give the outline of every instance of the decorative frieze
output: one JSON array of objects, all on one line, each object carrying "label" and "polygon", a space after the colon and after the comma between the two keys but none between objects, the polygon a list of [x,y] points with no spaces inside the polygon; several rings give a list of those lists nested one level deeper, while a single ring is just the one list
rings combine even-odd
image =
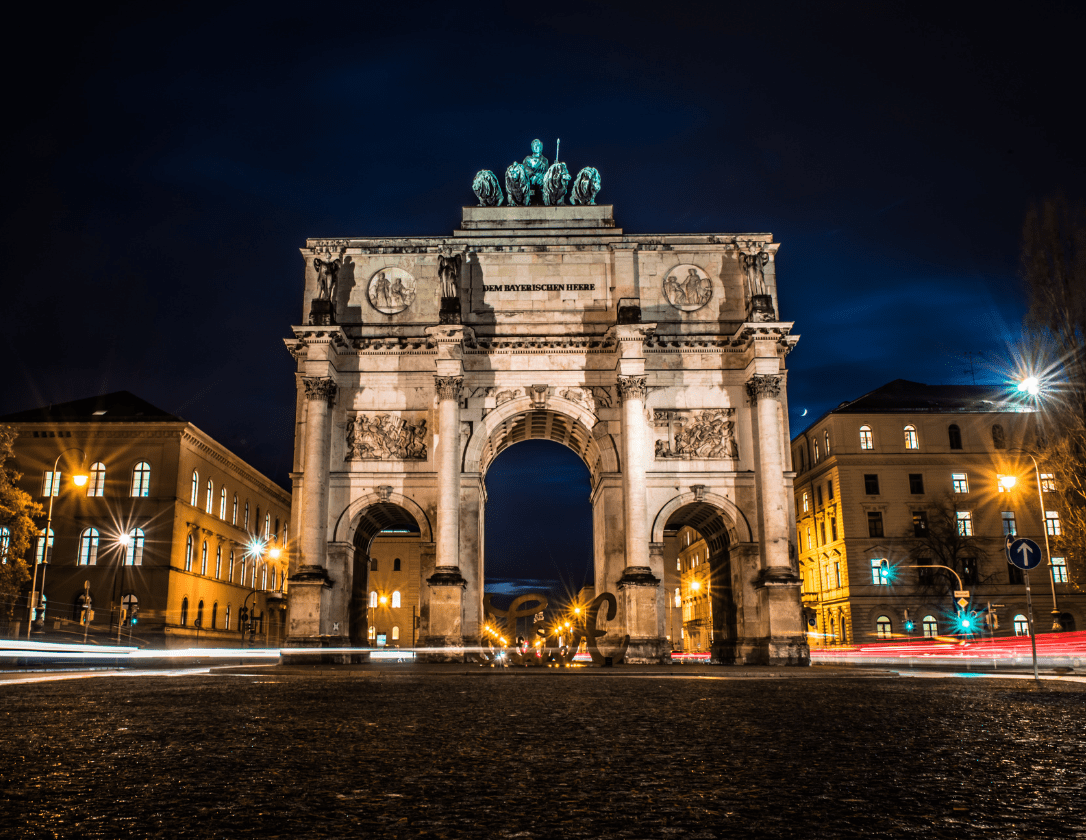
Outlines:
[{"label": "decorative frieze", "polygon": [[661,435],[655,442],[655,456],[656,460],[671,459],[715,459],[738,458],[738,447],[735,433],[734,408],[701,410],[654,410],[653,420],[657,433]]},{"label": "decorative frieze", "polygon": [[450,399],[459,400],[461,395],[464,380],[462,376],[435,376],[435,386],[439,399]]},{"label": "decorative frieze", "polygon": [[334,404],[337,392],[337,387],[335,381],[329,377],[303,377],[303,382],[305,389],[307,399],[312,400],[326,400],[330,407]]},{"label": "decorative frieze", "polygon": [[427,456],[427,426],[425,417],[415,424],[408,423],[401,418],[388,413],[372,414],[361,413],[348,421],[346,433],[347,452],[345,460],[425,460]]},{"label": "decorative frieze", "polygon": [[746,384],[747,390],[751,403],[756,403],[760,398],[779,399],[782,377],[778,376],[760,375],[754,375]]},{"label": "decorative frieze", "polygon": [[619,398],[620,402],[624,402],[630,399],[644,400],[647,394],[647,384],[646,377],[642,376],[619,376],[617,382]]}]

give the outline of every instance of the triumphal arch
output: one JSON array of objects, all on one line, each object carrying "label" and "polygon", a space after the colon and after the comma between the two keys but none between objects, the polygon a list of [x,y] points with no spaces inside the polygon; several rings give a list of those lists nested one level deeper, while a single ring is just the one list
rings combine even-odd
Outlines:
[{"label": "triumphal arch", "polygon": [[797,340],[790,322],[779,320],[774,243],[770,234],[630,234],[617,227],[612,206],[594,203],[600,176],[588,166],[572,181],[564,163],[550,165],[533,147],[533,155],[506,171],[504,193],[494,174],[484,171],[474,179],[478,205],[463,207],[461,226],[447,235],[307,240],[303,321],[286,343],[297,362],[297,410],[289,622],[290,644],[333,647],[365,643],[368,551],[375,534],[404,524],[419,531],[422,557],[419,644],[456,656],[479,641],[483,619],[485,483],[488,467],[507,446],[536,437],[556,441],[578,453],[591,473],[595,591],[615,594],[615,618],[599,623],[616,645],[629,636],[626,662],[666,662],[664,567],[664,534],[689,524],[704,536],[712,556],[714,657],[722,663],[808,663],[795,555],[787,422],[785,358]]}]

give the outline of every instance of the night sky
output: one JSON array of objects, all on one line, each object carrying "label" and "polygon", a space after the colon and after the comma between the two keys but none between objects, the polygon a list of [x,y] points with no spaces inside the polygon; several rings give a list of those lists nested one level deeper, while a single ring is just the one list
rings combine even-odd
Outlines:
[{"label": "night sky", "polygon": [[[294,401],[293,362],[281,341],[302,318],[303,261],[297,250],[311,236],[444,235],[456,227],[477,169],[501,171],[539,136],[552,159],[556,137],[572,170],[591,164],[602,172],[601,202],[614,204],[616,223],[630,232],[771,232],[782,245],[777,262],[781,313],[803,338],[789,360],[793,434],[826,410],[898,377],[930,383],[971,383],[1007,377],[1026,302],[1016,275],[1021,224],[1028,204],[1060,190],[1074,199],[1086,194],[1081,117],[1083,6],[1036,2],[1009,11],[972,4],[900,5],[754,4],[220,4],[105,4],[63,12],[40,3],[7,26],[4,152],[4,331],[8,369],[0,396],[0,414],[125,388],[187,419],[289,488]],[[517,555],[516,575],[555,577],[547,542],[506,521],[491,523],[489,557]],[[537,484],[543,501],[576,470],[561,460],[527,461],[515,448],[494,468],[551,477]]]}]

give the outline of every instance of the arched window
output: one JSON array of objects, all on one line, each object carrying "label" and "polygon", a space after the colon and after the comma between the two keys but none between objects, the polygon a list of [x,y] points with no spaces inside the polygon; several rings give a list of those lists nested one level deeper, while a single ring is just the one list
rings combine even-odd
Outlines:
[{"label": "arched window", "polygon": [[911,424],[904,427],[905,448],[908,450],[918,450],[918,439],[915,427]]},{"label": "arched window", "polygon": [[991,430],[994,448],[998,450],[1003,450],[1007,447],[1004,429],[1000,424],[993,425]]},{"label": "arched window", "polygon": [[198,506],[199,477],[198,471],[193,470],[190,495],[190,504],[194,506]]},{"label": "arched window", "polygon": [[91,465],[87,490],[87,497],[100,497],[104,495],[104,491],[106,472],[106,466],[101,462],[97,462]]},{"label": "arched window", "polygon": [[149,497],[149,482],[151,473],[151,469],[149,463],[140,461],[134,468],[133,473],[131,492],[131,497]]},{"label": "arched window", "polygon": [[394,642],[399,640],[399,626],[393,626],[391,633],[391,638]]},{"label": "arched window", "polygon": [[244,511],[244,521],[243,526],[246,531],[249,529],[250,511],[248,499],[245,504]]},{"label": "arched window", "polygon": [[144,550],[145,540],[145,534],[143,530],[137,527],[132,529],[128,535],[128,542],[125,548],[125,565],[132,565],[130,566],[142,565],[142,558]]},{"label": "arched window", "polygon": [[1013,622],[1015,634],[1016,636],[1027,635],[1029,634],[1029,626],[1027,618],[1024,614],[1018,614],[1014,616]]},{"label": "arched window", "polygon": [[375,609],[378,605],[378,593],[372,590],[370,594],[369,605],[371,609]]},{"label": "arched window", "polygon": [[675,588],[674,593],[674,608],[681,608],[681,601],[680,588]]},{"label": "arched window", "polygon": [[226,503],[227,495],[225,486],[220,488],[219,518],[225,522],[226,517]]},{"label": "arched window", "polygon": [[401,608],[401,593],[397,590],[392,593],[392,602],[391,604],[392,608]]},{"label": "arched window", "polygon": [[206,539],[202,544],[201,567],[200,574],[206,576],[208,564],[208,545]]},{"label": "arched window", "polygon": [[225,609],[224,616],[224,630],[230,630],[231,614],[231,608],[228,604]]},{"label": "arched window", "polygon": [[204,603],[201,599],[198,603],[196,619],[195,625],[198,627],[203,627],[203,617]]},{"label": "arched window", "polygon": [[209,478],[206,485],[205,508],[205,512],[209,514],[212,512],[213,500],[213,481]]},{"label": "arched window", "polygon": [[184,569],[186,572],[191,571],[193,558],[193,538],[191,534],[187,537]]},{"label": "arched window", "polygon": [[873,450],[873,439],[871,429],[868,425],[862,425],[860,428],[860,444],[862,450]]},{"label": "arched window", "polygon": [[240,572],[239,583],[244,587],[245,582],[247,562],[247,558],[243,555],[240,564]]},{"label": "arched window", "polygon": [[962,443],[961,432],[959,426],[955,424],[951,424],[948,428],[949,446],[951,450],[962,450]]},{"label": "arched window", "polygon": [[48,557],[46,557],[46,549],[45,530],[40,531],[37,539],[36,556],[36,563],[39,564],[52,561],[55,532],[50,528],[48,535]]},{"label": "arched window", "polygon": [[817,464],[820,460],[820,449],[819,442],[816,438],[813,442],[813,463]]},{"label": "arched window", "polygon": [[267,588],[267,565],[262,563],[261,570],[261,584],[260,588],[266,590]]},{"label": "arched window", "polygon": [[278,538],[280,531],[280,521],[279,517],[276,517],[275,522],[275,529],[273,533],[276,538]]},{"label": "arched window", "polygon": [[228,582],[233,584],[234,578],[235,553],[232,549],[229,554],[228,575]]},{"label": "arched window", "polygon": [[11,533],[9,528],[5,526],[0,526],[0,563],[7,564],[8,554],[10,549]]},{"label": "arched window", "polygon": [[231,521],[233,526],[237,526],[238,510],[238,499],[237,494],[233,495],[232,517]]},{"label": "arched window", "polygon": [[266,541],[270,539],[271,533],[271,520],[270,513],[265,515],[264,532],[264,538]]},{"label": "arched window", "polygon": [[78,560],[78,565],[95,565],[97,556],[99,541],[99,531],[92,527],[83,531],[80,538]]},{"label": "arched window", "polygon": [[371,558],[370,565],[370,571],[378,571],[378,558]]},{"label": "arched window", "polygon": [[396,557],[393,562],[393,571],[397,572],[401,571],[401,558]]},{"label": "arched window", "polygon": [[258,533],[259,532],[261,519],[260,514],[261,513],[259,504],[256,507],[254,522],[254,527]]},{"label": "arched window", "polygon": [[251,586],[254,590],[257,588],[257,565],[255,561],[252,565],[252,574]]},{"label": "arched window", "polygon": [[824,434],[825,447],[825,451],[827,458],[831,451],[829,434],[827,429]]},{"label": "arched window", "polygon": [[188,599],[186,595],[182,601],[180,615],[180,625],[185,626],[187,625],[188,611]]},{"label": "arched window", "polygon": [[376,638],[376,630],[375,626],[370,626],[368,630],[368,638],[372,643]]},{"label": "arched window", "polygon": [[213,605],[211,617],[211,629],[216,629],[217,621],[218,605],[216,601]]},{"label": "arched window", "polygon": [[938,624],[936,618],[931,615],[926,615],[922,620],[922,631],[924,636],[930,638],[938,635]]},{"label": "arched window", "polygon": [[222,551],[221,545],[218,545],[216,551],[216,556],[215,571],[214,575],[215,579],[221,579]]},{"label": "arched window", "polygon": [[876,634],[879,639],[890,639],[892,635],[892,626],[890,618],[884,615],[878,617],[876,620]]}]

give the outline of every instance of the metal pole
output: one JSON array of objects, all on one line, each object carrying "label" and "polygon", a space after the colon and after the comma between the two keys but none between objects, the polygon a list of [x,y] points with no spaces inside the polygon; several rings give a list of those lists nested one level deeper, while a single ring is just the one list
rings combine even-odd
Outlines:
[{"label": "metal pole", "polygon": [[[51,475],[49,490],[49,500],[46,524],[44,534],[44,547],[42,553],[42,566],[48,562],[50,544],[51,522],[53,507],[54,489],[57,463],[54,463],[54,470]],[[29,642],[36,603],[38,561],[35,555],[35,560],[31,588],[28,601],[27,628],[26,638]],[[44,568],[43,575],[42,587],[44,590]],[[60,454],[56,460],[59,462]]]},{"label": "metal pole", "polygon": [[1051,553],[1049,543],[1047,522],[1045,516],[1045,508],[1038,462],[1032,453],[1027,453],[1034,464],[1040,511],[1041,525],[1045,543],[1045,547],[1049,568],[1048,575],[1050,580],[1053,603],[1052,617],[1053,621],[1053,631],[1060,631],[1062,627],[1059,621],[1060,613],[1057,604],[1054,575],[1051,560]]},{"label": "metal pole", "polygon": [[1024,575],[1027,603],[1027,617],[1030,635],[1032,654],[1032,661],[1035,680],[1039,683],[1035,637],[1035,631],[1033,617],[1030,586],[1028,572],[1024,570]]}]

